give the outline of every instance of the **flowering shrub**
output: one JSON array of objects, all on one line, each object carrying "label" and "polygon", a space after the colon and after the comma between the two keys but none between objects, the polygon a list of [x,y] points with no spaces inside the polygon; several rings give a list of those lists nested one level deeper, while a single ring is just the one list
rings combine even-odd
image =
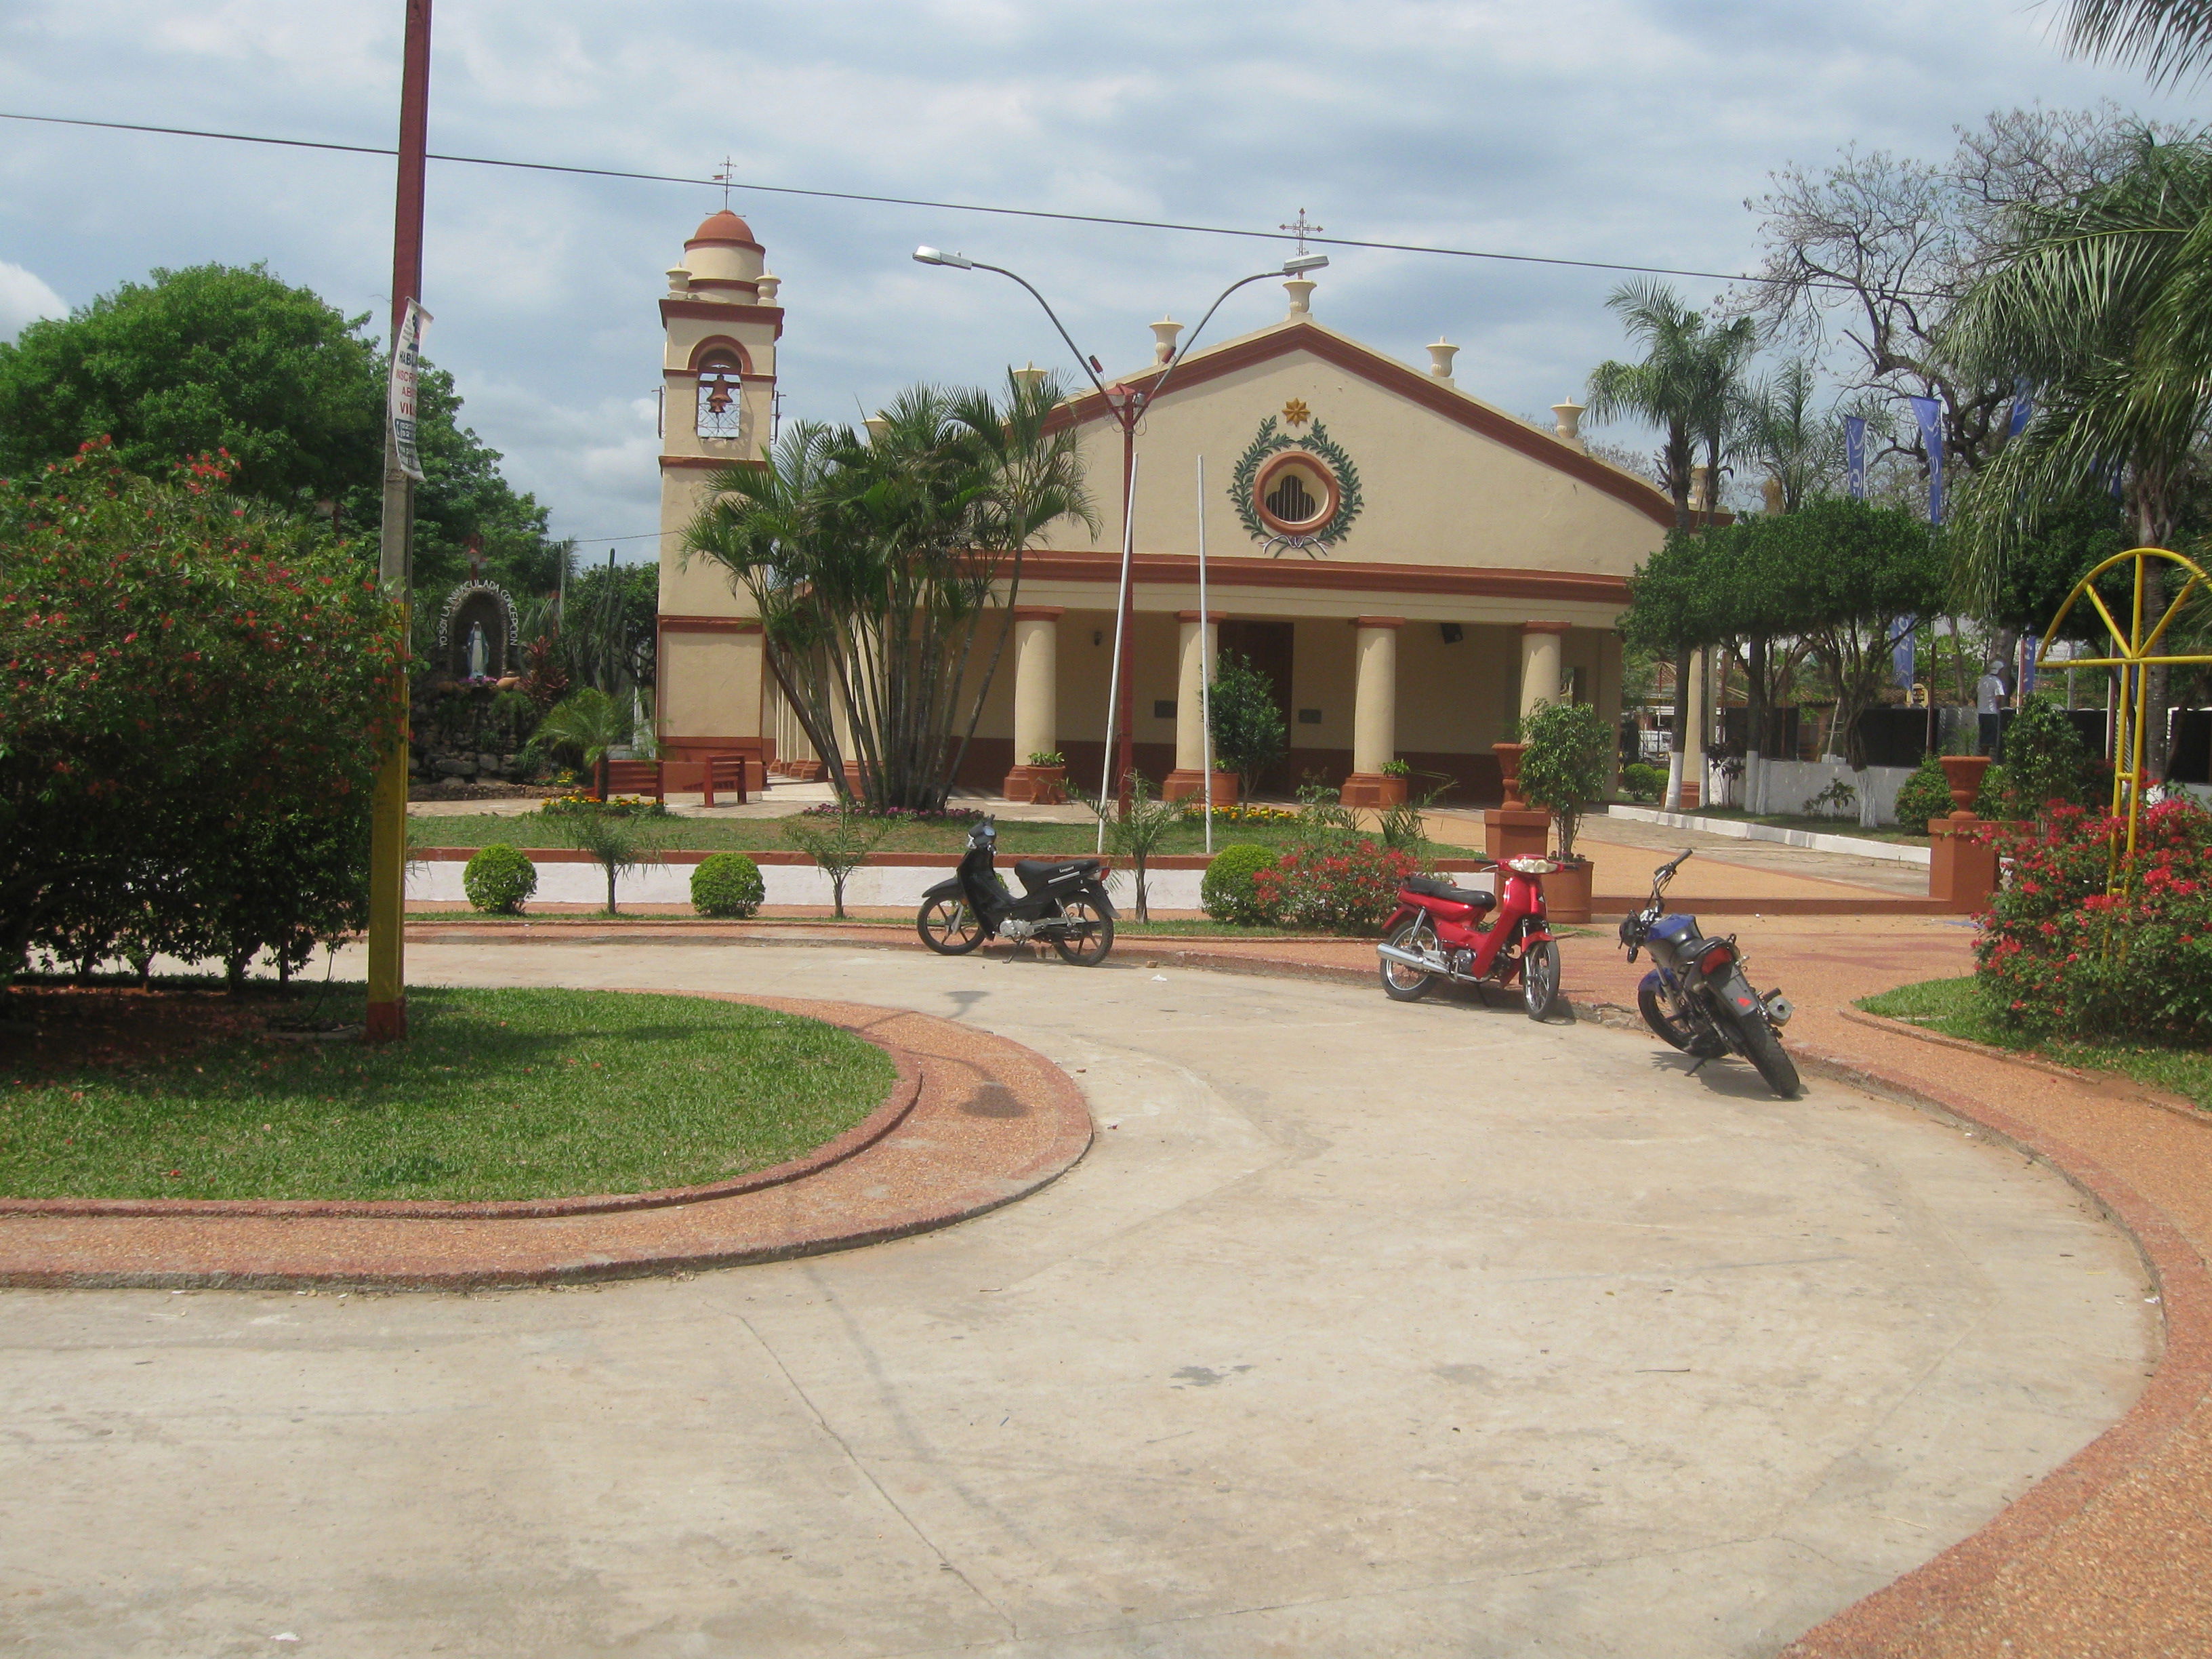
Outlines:
[{"label": "flowering shrub", "polygon": [[2041,826],[2014,833],[1990,832],[2009,866],[2009,880],[1996,895],[1976,947],[1978,972],[1999,1020],[2026,1030],[2087,1040],[2134,1039],[2194,1044],[2212,1041],[2212,816],[2192,804],[2173,800],[2145,811],[2122,892],[2107,896],[2108,848],[2125,823],[2073,805],[2054,805]]},{"label": "flowering shrub", "polygon": [[125,471],[103,439],[33,477],[0,480],[0,980],[42,945],[85,964],[160,950],[191,960],[219,958],[234,978],[264,949],[286,969],[364,920],[369,796],[378,746],[395,728],[403,640],[362,560],[319,529],[257,507],[230,494],[228,458],[202,455],[158,483]]},{"label": "flowering shrub", "polygon": [[1398,886],[1414,872],[1414,861],[1407,854],[1364,838],[1340,846],[1309,844],[1285,853],[1272,868],[1260,870],[1251,878],[1255,902],[1267,915],[1285,923],[1331,931],[1361,932],[1376,930],[1396,907]]},{"label": "flowering shrub", "polygon": [[558,818],[591,813],[615,817],[670,817],[665,804],[640,797],[612,795],[603,802],[595,800],[586,790],[577,787],[566,794],[546,799],[538,810],[539,816]]},{"label": "flowering shrub", "polygon": [[[1212,811],[1215,823],[1296,823],[1300,816],[1297,811],[1275,806],[1241,802],[1234,805],[1216,805]],[[1186,822],[1197,823],[1205,818],[1206,811],[1202,798],[1194,794],[1184,798],[1181,806],[1181,816]]]}]

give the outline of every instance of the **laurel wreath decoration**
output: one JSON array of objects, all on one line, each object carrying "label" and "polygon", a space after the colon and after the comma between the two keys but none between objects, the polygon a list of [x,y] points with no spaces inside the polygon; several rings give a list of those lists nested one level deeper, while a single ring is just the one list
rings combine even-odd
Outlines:
[{"label": "laurel wreath decoration", "polygon": [[[1288,550],[1302,550],[1310,558],[1323,556],[1330,547],[1345,538],[1364,504],[1358,469],[1346,452],[1329,436],[1322,422],[1315,419],[1310,432],[1302,436],[1278,429],[1278,417],[1271,414],[1262,422],[1232,474],[1230,493],[1242,525],[1272,557]],[[1323,526],[1309,534],[1286,537],[1272,530],[1259,516],[1255,501],[1255,485],[1260,468],[1273,455],[1293,448],[1304,450],[1328,465],[1339,485],[1339,508]]]}]

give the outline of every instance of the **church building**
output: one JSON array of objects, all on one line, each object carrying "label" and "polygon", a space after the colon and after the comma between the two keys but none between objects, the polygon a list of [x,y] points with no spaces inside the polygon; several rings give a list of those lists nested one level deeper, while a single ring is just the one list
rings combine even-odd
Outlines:
[{"label": "church building", "polygon": [[[1327,327],[1314,316],[1315,281],[1286,280],[1286,312],[1271,325],[1192,351],[1138,427],[1133,573],[1135,765],[1177,796],[1201,783],[1200,678],[1214,651],[1237,652],[1271,679],[1289,732],[1289,755],[1262,787],[1284,792],[1317,779],[1359,805],[1389,800],[1402,789],[1390,763],[1453,781],[1446,799],[1494,802],[1500,790],[1491,746],[1534,703],[1568,696],[1616,720],[1622,687],[1617,619],[1627,603],[1626,579],[1673,524],[1671,502],[1655,486],[1584,453],[1574,403],[1555,405],[1556,428],[1539,429],[1457,386],[1452,344],[1438,342],[1418,369]],[[679,541],[710,468],[766,454],[783,315],[762,248],[744,220],[725,210],[698,227],[660,304],[665,334],[658,725],[663,755],[675,763],[740,750],[782,771],[812,757],[768,672],[750,603],[716,563],[684,559]],[[1006,624],[1013,630],[960,782],[997,793],[1032,752],[1064,754],[1071,778],[1095,792],[1103,770],[1121,543],[1122,432],[1106,399],[1091,389],[1069,402],[1101,530],[1063,521],[1029,556]],[[1156,322],[1152,362],[1106,383],[1148,393],[1173,356],[1180,323]],[[1206,615],[1200,615],[1196,558],[1202,514],[1207,562]]]}]

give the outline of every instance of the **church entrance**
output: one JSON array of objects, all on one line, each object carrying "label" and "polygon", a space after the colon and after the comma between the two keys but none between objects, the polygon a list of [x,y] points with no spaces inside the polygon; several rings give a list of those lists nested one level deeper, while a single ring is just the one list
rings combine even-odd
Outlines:
[{"label": "church entrance", "polygon": [[[1283,721],[1287,739],[1293,717],[1292,680],[1295,624],[1289,622],[1249,620],[1223,620],[1218,626],[1218,650],[1224,659],[1232,654],[1247,661],[1270,683],[1275,707]],[[1282,795],[1291,793],[1292,773],[1288,748],[1283,758],[1262,775],[1260,784],[1262,793]]]}]

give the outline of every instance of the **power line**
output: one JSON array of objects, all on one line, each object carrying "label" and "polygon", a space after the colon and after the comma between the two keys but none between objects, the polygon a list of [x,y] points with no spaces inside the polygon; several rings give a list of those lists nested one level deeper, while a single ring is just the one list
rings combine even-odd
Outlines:
[{"label": "power line", "polygon": [[[1281,241],[1293,240],[1283,232],[1188,222],[1084,214],[981,204],[933,200],[507,159],[430,152],[429,160],[459,164],[621,180],[731,188],[744,191],[1091,225]],[[1747,274],[1443,246],[1309,234],[1305,240],[1327,246],[1588,270],[1741,282],[1759,280]],[[392,148],[0,111],[0,119],[379,156],[395,155]],[[1814,282],[1814,286],[1844,286]]]}]

